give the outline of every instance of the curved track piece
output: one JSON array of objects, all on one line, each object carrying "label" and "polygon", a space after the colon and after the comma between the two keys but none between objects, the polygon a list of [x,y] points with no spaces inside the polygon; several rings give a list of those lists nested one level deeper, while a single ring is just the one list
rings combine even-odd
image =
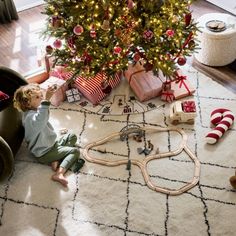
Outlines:
[{"label": "curved track piece", "polygon": [[136,125],[129,125],[125,126],[125,127],[121,129],[120,134],[120,140],[123,141],[127,138],[128,138],[129,134],[133,134],[137,135],[141,137],[144,135],[144,130],[142,130],[140,126]]}]

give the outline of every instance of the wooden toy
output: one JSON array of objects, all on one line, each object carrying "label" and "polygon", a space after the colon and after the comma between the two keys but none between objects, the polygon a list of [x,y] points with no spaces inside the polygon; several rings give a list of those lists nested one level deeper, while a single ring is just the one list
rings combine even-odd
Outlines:
[{"label": "wooden toy", "polygon": [[172,124],[176,125],[179,123],[183,123],[194,124],[194,119],[196,116],[196,109],[195,102],[192,100],[186,100],[184,101],[177,101],[171,104],[170,109],[170,120]]},{"label": "wooden toy", "polygon": [[[142,173],[144,179],[148,187],[153,190],[159,192],[170,195],[179,195],[187,191],[192,188],[197,184],[199,180],[200,170],[200,162],[193,152],[188,148],[187,143],[187,134],[181,129],[174,127],[163,128],[159,127],[149,127],[147,126],[140,128],[140,132],[150,132],[148,131],[165,132],[174,131],[179,133],[182,137],[179,148],[169,152],[160,153],[156,153],[151,155],[145,156],[142,161],[140,158],[132,159],[110,160],[105,159],[101,158],[92,157],[89,151],[95,147],[105,143],[115,138],[116,137],[120,137],[121,141],[128,137],[128,135],[132,133],[130,129],[127,135],[127,127],[122,131],[113,133],[99,140],[91,142],[84,147],[82,154],[85,159],[90,162],[111,167],[121,165],[126,165],[128,170],[130,171],[131,165],[135,165],[139,167]],[[187,154],[194,163],[194,167],[193,178],[188,182],[184,184],[181,188],[177,189],[163,187],[157,186],[152,181],[148,172],[147,166],[150,161],[160,159],[178,155],[183,151]],[[134,128],[133,130],[136,134],[138,130]],[[125,132],[123,135],[123,131]]]}]

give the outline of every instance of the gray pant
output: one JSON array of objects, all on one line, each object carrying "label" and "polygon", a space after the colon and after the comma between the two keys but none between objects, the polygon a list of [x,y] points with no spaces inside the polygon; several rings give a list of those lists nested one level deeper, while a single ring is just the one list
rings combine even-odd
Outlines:
[{"label": "gray pant", "polygon": [[68,134],[61,136],[56,142],[52,149],[42,156],[36,159],[41,163],[46,164],[47,164],[51,163],[55,161],[61,161],[60,166],[67,170],[70,168],[74,169],[73,168],[72,166],[79,160],[80,153],[78,149],[79,148],[74,147],[75,143],[76,143],[77,139],[76,135],[68,133]]}]

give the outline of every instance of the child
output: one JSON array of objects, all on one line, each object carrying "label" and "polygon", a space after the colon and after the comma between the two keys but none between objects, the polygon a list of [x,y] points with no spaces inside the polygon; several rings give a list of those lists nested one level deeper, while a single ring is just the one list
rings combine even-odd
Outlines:
[{"label": "child", "polygon": [[18,110],[23,112],[22,121],[25,131],[25,137],[28,147],[31,152],[37,159],[40,163],[51,164],[52,168],[56,173],[52,175],[52,180],[56,181],[67,187],[68,182],[64,175],[68,169],[77,165],[77,168],[82,166],[85,161],[79,158],[79,150],[75,146],[77,139],[76,135],[72,134],[67,134],[58,139],[57,136],[52,126],[49,122],[49,113],[50,99],[55,91],[55,88],[49,86],[44,95],[38,84],[28,84],[17,89],[14,95],[14,105]]}]

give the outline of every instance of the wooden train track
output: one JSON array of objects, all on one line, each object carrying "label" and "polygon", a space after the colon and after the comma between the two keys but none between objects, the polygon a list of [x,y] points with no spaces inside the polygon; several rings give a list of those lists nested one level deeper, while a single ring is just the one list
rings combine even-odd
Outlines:
[{"label": "wooden train track", "polygon": [[[200,174],[200,162],[198,159],[188,147],[187,144],[187,134],[183,130],[176,127],[163,128],[157,127],[131,127],[131,129],[126,127],[123,131],[113,133],[101,139],[86,145],[83,150],[83,155],[86,160],[92,163],[113,167],[111,166],[127,165],[130,161],[131,165],[135,165],[139,167],[142,173],[144,179],[148,187],[153,190],[159,192],[170,195],[179,195],[187,191],[192,188],[198,183]],[[148,132],[149,131],[164,132],[173,131],[178,132],[182,137],[180,145],[177,149],[169,152],[159,153],[151,155],[146,156],[143,160],[139,160],[135,159],[129,160],[125,159],[112,161],[93,157],[90,155],[89,150],[95,147],[105,143],[115,138],[116,137],[120,137],[121,142],[124,138],[133,133],[135,134],[139,133],[140,134],[144,132]],[[157,186],[152,182],[147,169],[147,165],[150,161],[168,157],[175,156],[182,152],[186,152],[186,153],[194,163],[194,171],[192,181],[187,183],[179,189],[173,189]]]}]

